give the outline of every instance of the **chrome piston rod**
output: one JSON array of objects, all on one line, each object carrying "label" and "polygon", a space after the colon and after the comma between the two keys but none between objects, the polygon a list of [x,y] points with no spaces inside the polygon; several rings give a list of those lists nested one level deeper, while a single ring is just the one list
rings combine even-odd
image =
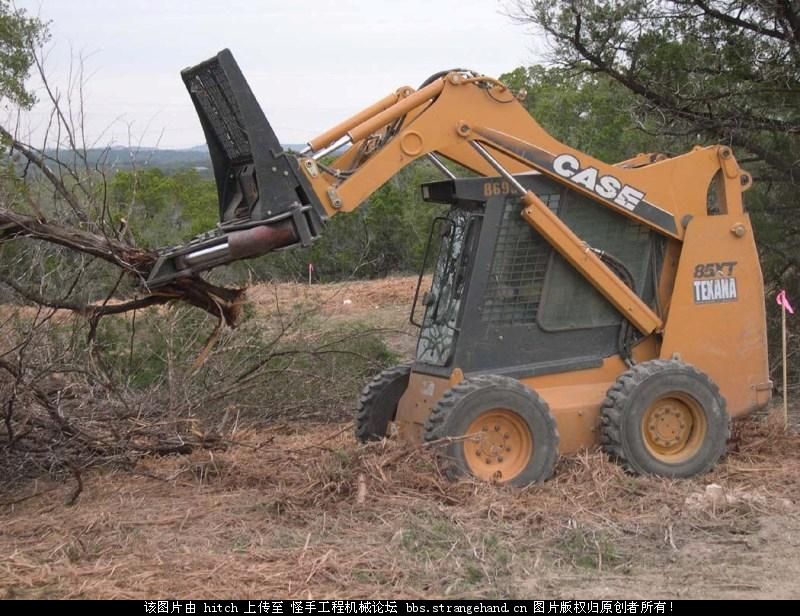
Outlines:
[{"label": "chrome piston rod", "polygon": [[232,261],[259,256],[276,249],[296,243],[298,238],[291,220],[286,220],[273,225],[263,225],[244,230],[233,232],[227,235],[221,243],[198,249],[176,257],[176,265],[181,269],[201,270]]}]

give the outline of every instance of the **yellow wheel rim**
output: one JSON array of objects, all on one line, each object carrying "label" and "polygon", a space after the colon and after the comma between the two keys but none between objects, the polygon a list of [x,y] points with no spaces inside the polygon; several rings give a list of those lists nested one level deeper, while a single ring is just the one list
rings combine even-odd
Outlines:
[{"label": "yellow wheel rim", "polygon": [[524,470],[529,463],[533,453],[533,437],[526,422],[516,413],[507,409],[492,409],[482,414],[471,423],[467,430],[467,436],[472,437],[464,440],[464,450],[466,462],[472,475],[481,480],[503,483],[511,480]]},{"label": "yellow wheel rim", "polygon": [[695,455],[701,447],[705,439],[708,426],[706,416],[698,402],[689,396],[677,393],[673,393],[662,397],[652,403],[643,415],[641,428],[645,445],[649,453],[661,462],[673,464],[683,462]]}]

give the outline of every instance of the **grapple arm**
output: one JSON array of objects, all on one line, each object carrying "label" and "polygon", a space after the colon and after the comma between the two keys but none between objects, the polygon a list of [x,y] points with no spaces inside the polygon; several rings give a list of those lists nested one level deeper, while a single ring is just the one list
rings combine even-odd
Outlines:
[{"label": "grapple arm", "polygon": [[218,227],[182,246],[168,249],[162,252],[147,281],[149,288],[157,287],[179,277],[189,275],[237,260],[259,255],[276,249],[298,245],[308,246],[319,234],[324,216],[324,210],[299,169],[297,159],[284,151],[234,59],[230,51],[226,49],[207,61],[184,70],[182,76],[197,112],[206,137],[218,191],[220,221]]}]

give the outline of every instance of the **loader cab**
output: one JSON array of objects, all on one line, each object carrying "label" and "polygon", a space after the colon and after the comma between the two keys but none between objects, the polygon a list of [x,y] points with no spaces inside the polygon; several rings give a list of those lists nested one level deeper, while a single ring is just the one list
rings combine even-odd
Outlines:
[{"label": "loader cab", "polygon": [[[502,178],[468,178],[427,183],[422,188],[424,200],[451,205],[448,213],[433,222],[427,255],[433,271],[429,290],[423,293],[420,283],[411,321],[421,326],[413,371],[438,376],[449,376],[456,367],[466,374],[492,373],[517,378],[597,367],[605,358],[618,353],[625,355],[636,342],[636,334],[616,309],[555,251],[521,216],[519,195]],[[626,276],[647,304],[654,304],[654,292],[663,259],[663,240],[645,227],[542,176],[530,173],[517,178],[593,248],[606,251],[622,264],[621,278]]]}]

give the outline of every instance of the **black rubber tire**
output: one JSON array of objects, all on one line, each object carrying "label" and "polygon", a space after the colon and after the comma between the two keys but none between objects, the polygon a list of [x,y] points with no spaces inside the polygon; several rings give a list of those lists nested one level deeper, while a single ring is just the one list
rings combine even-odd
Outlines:
[{"label": "black rubber tire", "polygon": [[398,402],[407,389],[411,370],[411,363],[398,365],[384,370],[372,379],[363,389],[359,401],[354,421],[356,438],[361,442],[365,442],[379,440],[387,436],[390,422],[395,419]]},{"label": "black rubber tire", "polygon": [[[608,393],[601,410],[601,443],[604,450],[630,473],[654,475],[677,478],[689,477],[705,473],[712,469],[725,453],[730,433],[730,418],[726,410],[726,403],[717,386],[707,375],[690,365],[678,360],[652,360],[635,366],[621,375]],[[671,393],[689,397],[698,403],[706,422],[706,431],[697,451],[689,458],[676,463],[668,463],[655,457],[647,448],[642,425],[647,410],[660,398]]]},{"label": "black rubber tire", "polygon": [[[434,408],[426,422],[424,432],[424,441],[429,442],[448,437],[460,437],[465,435],[469,426],[483,413],[495,409],[506,409],[512,411],[525,422],[533,440],[533,452],[526,467],[509,479],[499,479],[498,483],[520,486],[549,479],[553,474],[558,458],[559,436],[555,421],[550,412],[547,404],[540,396],[517,380],[497,375],[486,375],[466,379],[446,392]],[[464,440],[449,442],[441,448],[440,453],[446,475],[453,480],[472,474],[465,455],[464,444]]]}]

